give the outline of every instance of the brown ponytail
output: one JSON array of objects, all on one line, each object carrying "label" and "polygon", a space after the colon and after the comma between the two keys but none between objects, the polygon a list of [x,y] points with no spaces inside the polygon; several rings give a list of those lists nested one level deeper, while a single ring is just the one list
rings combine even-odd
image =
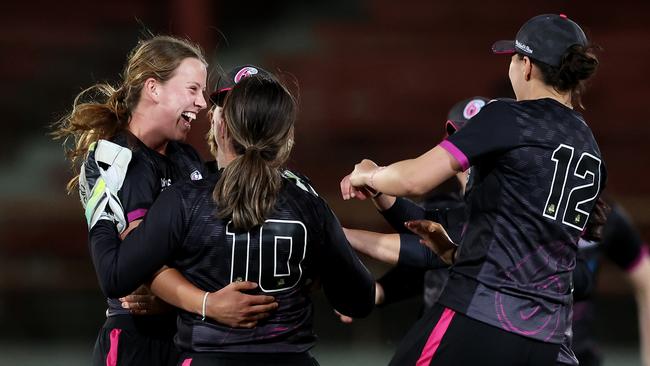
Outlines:
[{"label": "brown ponytail", "polygon": [[290,152],[297,106],[293,97],[283,85],[278,81],[251,75],[237,84],[226,98],[223,112],[227,130],[232,139],[233,147],[238,156],[224,170],[214,189],[213,197],[218,207],[217,216],[224,219],[231,218],[236,229],[246,231],[257,225],[262,224],[272,211],[282,184],[281,169],[288,158]]},{"label": "brown ponytail", "polygon": [[587,84],[587,80],[593,76],[597,69],[599,63],[595,53],[601,49],[598,45],[590,44],[586,46],[574,45],[568,49],[563,56],[560,65],[556,67],[531,59],[531,60],[540,70],[545,83],[552,86],[560,92],[571,91],[571,100],[574,107],[580,107],[584,109],[582,102],[582,96],[586,90]]}]

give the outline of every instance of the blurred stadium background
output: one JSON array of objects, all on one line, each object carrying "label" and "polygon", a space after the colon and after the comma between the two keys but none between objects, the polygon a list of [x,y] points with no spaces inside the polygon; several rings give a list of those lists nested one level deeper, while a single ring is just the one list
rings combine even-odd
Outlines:
[{"label": "blurred stadium background", "polygon": [[[0,98],[5,116],[5,131],[0,137],[0,365],[87,365],[97,331],[103,322],[104,300],[98,287],[86,248],[86,229],[77,195],[67,196],[63,190],[70,175],[60,144],[49,139],[49,125],[67,112],[77,92],[97,81],[117,81],[127,53],[146,32],[169,33],[190,38],[204,47],[215,69],[227,69],[241,63],[254,63],[298,81],[301,111],[291,166],[311,177],[317,190],[325,196],[346,226],[382,230],[387,229],[368,203],[342,201],[338,195],[338,182],[362,156],[383,163],[414,156],[434,146],[442,137],[446,112],[454,102],[473,95],[512,96],[507,77],[508,58],[490,54],[492,41],[513,37],[522,22],[539,13],[564,12],[581,24],[592,39],[603,46],[601,68],[585,98],[586,116],[600,144],[609,172],[607,194],[625,206],[646,239],[650,237],[650,166],[648,114],[650,74],[646,72],[650,55],[650,27],[647,21],[650,1],[621,1],[608,5],[586,1],[503,2],[407,0],[401,1],[373,0],[287,1],[150,0],[78,1],[73,0],[6,2],[0,5]],[[318,294],[316,328],[322,339],[315,351],[322,365],[386,365],[398,340],[418,314],[418,299],[376,311],[370,318],[347,325],[340,324]],[[597,296],[599,315],[595,332],[604,346],[607,365],[639,365],[635,303],[630,288],[619,271],[605,261],[600,272]],[[190,140],[208,158],[202,137],[208,127],[204,116],[193,127]],[[378,276],[387,268],[368,261]]]}]

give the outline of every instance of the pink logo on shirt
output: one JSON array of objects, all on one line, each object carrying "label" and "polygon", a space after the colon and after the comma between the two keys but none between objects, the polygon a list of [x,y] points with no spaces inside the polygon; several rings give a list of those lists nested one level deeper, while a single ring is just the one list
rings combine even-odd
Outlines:
[{"label": "pink logo on shirt", "polygon": [[481,108],[486,105],[485,101],[478,99],[474,99],[467,103],[467,104],[464,109],[463,114],[463,115],[466,119],[470,119],[471,118],[480,112]]}]

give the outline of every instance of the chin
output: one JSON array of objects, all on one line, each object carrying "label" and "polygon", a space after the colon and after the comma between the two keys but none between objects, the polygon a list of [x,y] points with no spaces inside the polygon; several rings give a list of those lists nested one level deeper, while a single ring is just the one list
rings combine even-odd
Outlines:
[{"label": "chin", "polygon": [[186,138],[187,140],[188,133],[186,132],[181,132],[177,134],[174,137],[174,141],[181,142],[185,142]]}]

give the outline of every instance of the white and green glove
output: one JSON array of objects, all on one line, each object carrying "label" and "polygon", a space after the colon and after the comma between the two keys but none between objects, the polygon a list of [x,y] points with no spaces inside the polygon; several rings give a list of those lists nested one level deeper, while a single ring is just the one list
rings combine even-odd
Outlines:
[{"label": "white and green glove", "polygon": [[128,226],[124,213],[123,207],[117,195],[123,184],[132,154],[131,150],[106,140],[100,140],[90,146],[86,160],[81,166],[79,178],[79,190],[81,202],[85,210],[85,215],[89,230],[100,220],[108,220],[115,223],[119,233],[123,232]]}]

